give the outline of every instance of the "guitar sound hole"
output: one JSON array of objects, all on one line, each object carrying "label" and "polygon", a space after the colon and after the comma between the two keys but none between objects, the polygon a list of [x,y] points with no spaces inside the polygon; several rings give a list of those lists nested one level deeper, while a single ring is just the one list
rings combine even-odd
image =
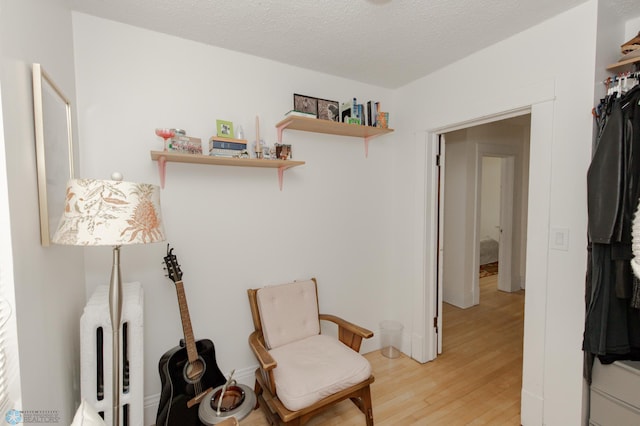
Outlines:
[{"label": "guitar sound hole", "polygon": [[[224,394],[221,395],[222,389],[218,390],[211,399],[210,405],[216,412],[218,408],[218,404],[220,404],[220,412],[227,412],[235,409],[243,403],[245,399],[245,392],[241,387],[237,386],[231,386],[226,389]],[[219,399],[222,398],[222,401]]]},{"label": "guitar sound hole", "polygon": [[193,384],[199,382],[206,370],[206,365],[202,357],[200,355],[197,360],[193,363],[187,362],[185,363],[183,371],[184,378],[187,383]]}]

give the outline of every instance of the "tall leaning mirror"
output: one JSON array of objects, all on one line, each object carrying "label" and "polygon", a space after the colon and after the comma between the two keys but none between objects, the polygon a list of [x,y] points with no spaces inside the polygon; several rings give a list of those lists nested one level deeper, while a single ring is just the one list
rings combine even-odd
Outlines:
[{"label": "tall leaning mirror", "polygon": [[32,64],[33,85],[36,157],[39,204],[41,239],[41,244],[45,247],[49,245],[64,206],[66,184],[68,180],[74,177],[72,124],[71,119],[71,105],[68,99],[39,63]]}]

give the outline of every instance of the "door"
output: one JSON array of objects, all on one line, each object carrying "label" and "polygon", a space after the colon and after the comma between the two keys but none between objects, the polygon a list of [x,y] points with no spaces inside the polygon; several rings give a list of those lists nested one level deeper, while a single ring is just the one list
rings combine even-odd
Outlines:
[{"label": "door", "polygon": [[499,245],[498,263],[499,267],[498,276],[498,290],[509,292],[514,291],[512,284],[512,266],[513,258],[512,254],[513,238],[514,184],[514,168],[515,156],[510,156],[501,158],[500,213],[500,222]]},{"label": "door", "polygon": [[435,307],[436,317],[434,320],[437,337],[437,354],[442,354],[442,343],[443,335],[442,330],[443,322],[442,318],[443,298],[444,265],[443,261],[444,257],[444,204],[445,164],[445,134],[439,136],[436,160],[436,164],[438,171],[438,196],[437,233],[437,286],[436,309]]}]

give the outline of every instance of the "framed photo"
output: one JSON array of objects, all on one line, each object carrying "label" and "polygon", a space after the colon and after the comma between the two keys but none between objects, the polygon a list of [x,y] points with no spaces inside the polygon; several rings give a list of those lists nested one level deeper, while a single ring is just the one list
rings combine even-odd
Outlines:
[{"label": "framed photo", "polygon": [[298,111],[312,114],[318,117],[318,99],[314,97],[311,97],[298,94],[293,94],[294,102],[294,110]]},{"label": "framed photo", "polygon": [[217,136],[219,137],[234,138],[233,124],[232,122],[221,120],[216,120],[217,130]]},{"label": "framed photo", "polygon": [[74,178],[74,167],[73,163],[74,155],[71,114],[71,103],[39,63],[33,63],[32,68],[32,78],[34,105],[34,119],[39,208],[40,218],[41,244],[45,247],[49,246],[65,206],[66,187],[68,180]]},{"label": "framed photo", "polygon": [[317,100],[318,108],[318,113],[317,118],[332,121],[340,121],[339,106],[339,102],[329,100],[319,99]]},{"label": "framed photo", "polygon": [[275,147],[275,158],[277,159],[284,160],[288,160],[293,158],[292,156],[292,152],[291,145],[287,144],[277,144],[276,142]]}]

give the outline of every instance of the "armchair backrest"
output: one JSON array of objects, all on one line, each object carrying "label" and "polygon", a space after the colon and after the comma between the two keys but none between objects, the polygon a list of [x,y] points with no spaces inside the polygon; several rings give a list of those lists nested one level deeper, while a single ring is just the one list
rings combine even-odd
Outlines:
[{"label": "armchair backrest", "polygon": [[319,313],[316,282],[314,278],[306,281],[298,281],[284,284],[262,287],[255,292],[256,300],[264,342],[269,350],[320,333]]}]

